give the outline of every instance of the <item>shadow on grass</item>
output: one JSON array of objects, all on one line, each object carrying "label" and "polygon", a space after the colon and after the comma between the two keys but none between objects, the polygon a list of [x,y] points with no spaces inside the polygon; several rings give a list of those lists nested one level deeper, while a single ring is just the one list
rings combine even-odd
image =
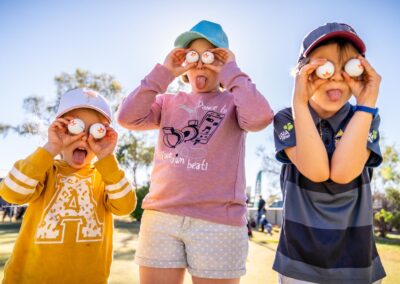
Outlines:
[{"label": "shadow on grass", "polygon": [[399,237],[395,238],[388,236],[385,238],[380,237],[376,236],[375,239],[377,244],[391,245],[398,246],[400,247],[400,239]]},{"label": "shadow on grass", "polygon": [[113,256],[114,260],[127,260],[129,261],[134,259],[134,257],[136,250],[132,249],[127,251],[123,251],[115,250]]},{"label": "shadow on grass", "polygon": [[3,235],[13,233],[18,233],[20,229],[21,225],[21,222],[15,222],[11,223],[1,223],[0,226],[0,235]]},{"label": "shadow on grass", "polygon": [[137,233],[139,231],[140,223],[137,221],[128,221],[124,219],[116,219],[115,221],[114,219],[114,224],[115,228],[122,230],[128,230],[129,232],[133,232]]}]

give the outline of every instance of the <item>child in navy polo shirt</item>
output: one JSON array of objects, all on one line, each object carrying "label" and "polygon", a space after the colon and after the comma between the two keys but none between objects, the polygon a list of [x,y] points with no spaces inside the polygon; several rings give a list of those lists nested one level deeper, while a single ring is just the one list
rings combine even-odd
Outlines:
[{"label": "child in navy polo shirt", "polygon": [[[283,163],[281,175],[281,185],[284,198],[284,221],[273,269],[279,272],[279,283],[380,283],[385,273],[374,242],[372,201],[370,184],[372,172],[371,168],[379,165],[382,160],[379,144],[379,134],[378,129],[380,121],[376,106],[381,78],[365,58],[365,44],[349,25],[338,23],[328,23],[310,32],[303,40],[298,63],[292,102],[292,107],[281,110],[274,118],[274,133],[277,159]],[[350,59],[357,59],[361,62],[357,68],[364,69],[362,75],[356,76],[345,67]],[[325,68],[328,61],[333,64],[317,77],[317,68]],[[354,95],[357,104],[353,107],[348,101]],[[319,76],[330,77],[323,80]]]}]

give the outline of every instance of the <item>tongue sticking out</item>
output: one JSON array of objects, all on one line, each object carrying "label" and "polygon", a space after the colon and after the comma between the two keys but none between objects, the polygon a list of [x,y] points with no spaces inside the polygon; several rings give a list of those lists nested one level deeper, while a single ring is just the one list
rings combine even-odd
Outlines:
[{"label": "tongue sticking out", "polygon": [[205,87],[207,78],[204,76],[197,76],[196,79],[196,88],[199,89],[203,89]]},{"label": "tongue sticking out", "polygon": [[73,151],[73,162],[76,164],[83,164],[85,160],[87,153],[87,151],[85,150],[81,150],[77,149]]},{"label": "tongue sticking out", "polygon": [[327,91],[327,94],[329,98],[331,101],[335,101],[339,100],[342,94],[341,90],[337,89],[334,89]]}]

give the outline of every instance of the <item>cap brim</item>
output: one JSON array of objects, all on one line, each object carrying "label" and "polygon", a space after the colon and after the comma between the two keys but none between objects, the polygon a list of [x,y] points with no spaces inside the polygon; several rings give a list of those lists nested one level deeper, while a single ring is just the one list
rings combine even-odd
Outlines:
[{"label": "cap brim", "polygon": [[347,40],[351,42],[357,48],[360,53],[364,56],[366,51],[366,47],[363,41],[356,35],[350,32],[344,31],[335,31],[337,32],[332,32],[319,38],[303,52],[303,56],[305,57],[309,55],[309,54],[316,46],[322,42],[326,41],[333,38],[342,38]]},{"label": "cap brim", "polygon": [[196,39],[203,38],[207,40],[217,47],[222,47],[217,44],[219,43],[214,42],[208,38],[204,35],[200,33],[191,31],[187,31],[189,32],[185,32],[180,35],[179,35],[175,41],[174,46],[180,48],[186,48],[189,44],[191,42]]},{"label": "cap brim", "polygon": [[67,113],[73,110],[78,109],[83,109],[83,108],[95,110],[96,111],[103,115],[108,121],[110,123],[112,122],[112,118],[106,113],[102,110],[103,109],[93,107],[86,105],[76,105],[78,106],[71,107],[66,109],[59,113],[57,113],[56,118],[58,118]]}]

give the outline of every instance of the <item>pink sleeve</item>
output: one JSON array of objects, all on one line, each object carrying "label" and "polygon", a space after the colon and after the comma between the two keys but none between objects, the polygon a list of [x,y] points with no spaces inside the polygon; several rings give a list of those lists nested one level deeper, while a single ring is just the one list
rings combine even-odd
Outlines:
[{"label": "pink sleeve", "polygon": [[118,123],[125,128],[133,130],[144,130],[157,129],[160,123],[163,95],[157,95],[165,92],[168,86],[174,79],[174,77],[170,71],[158,63],[153,70],[142,80],[140,85],[123,100],[119,108],[117,116]]},{"label": "pink sleeve", "polygon": [[220,73],[220,80],[227,91],[233,94],[234,98],[239,126],[244,130],[249,131],[260,131],[271,123],[274,115],[272,110],[268,102],[262,94],[257,90],[255,85],[247,75],[241,71],[234,61],[225,64]]}]

